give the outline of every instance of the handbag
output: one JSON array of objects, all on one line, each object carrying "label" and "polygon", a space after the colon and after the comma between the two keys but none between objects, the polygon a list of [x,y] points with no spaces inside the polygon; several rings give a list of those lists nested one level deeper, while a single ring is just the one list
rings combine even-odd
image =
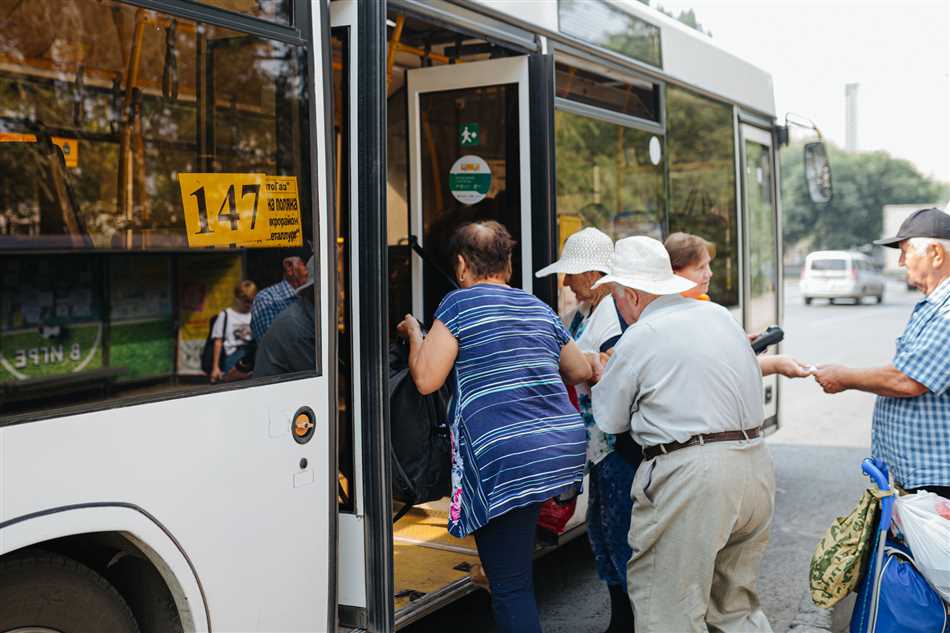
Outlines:
[{"label": "handbag", "polygon": [[573,494],[568,500],[563,501],[558,497],[546,500],[541,506],[537,526],[555,535],[559,535],[563,534],[567,523],[574,514],[576,509],[577,498],[577,494]]},{"label": "handbag", "polygon": [[878,521],[880,490],[868,489],[863,494],[854,510],[848,515],[837,518],[819,542],[810,562],[809,584],[811,596],[817,607],[831,608],[856,588],[860,581],[871,550],[871,543]]},{"label": "handbag", "polygon": [[[850,633],[940,633],[948,630],[947,608],[937,593],[922,575],[910,550],[901,543],[888,538],[884,551],[885,555],[880,573],[873,569],[868,571],[858,593],[850,624]],[[872,602],[875,584],[879,586],[876,609]],[[875,566],[872,559],[870,566]]]}]

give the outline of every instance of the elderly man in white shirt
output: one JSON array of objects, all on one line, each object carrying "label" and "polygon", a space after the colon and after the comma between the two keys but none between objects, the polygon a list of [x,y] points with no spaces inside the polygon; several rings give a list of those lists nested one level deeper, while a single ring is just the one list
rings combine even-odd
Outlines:
[{"label": "elderly man in white shirt", "polygon": [[607,434],[628,431],[644,449],[644,460],[636,474],[631,491],[634,502],[629,536],[633,554],[628,567],[628,585],[638,633],[678,631],[772,631],[758,601],[755,585],[767,541],[774,508],[774,467],[759,428],[764,418],[761,391],[761,371],[744,332],[724,308],[713,303],[686,299],[679,295],[695,283],[673,274],[668,254],[660,241],[638,236],[617,241],[611,273],[597,283],[612,284],[613,298],[626,321],[632,324],[621,338],[600,382],[592,390],[594,419]]}]

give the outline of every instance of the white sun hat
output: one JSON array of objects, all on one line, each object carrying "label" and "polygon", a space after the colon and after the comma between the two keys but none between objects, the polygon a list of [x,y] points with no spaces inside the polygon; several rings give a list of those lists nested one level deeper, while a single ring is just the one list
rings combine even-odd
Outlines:
[{"label": "white sun hat", "polygon": [[695,287],[696,283],[673,273],[668,252],[661,242],[645,236],[633,236],[616,241],[612,268],[609,274],[596,282],[593,288],[610,283],[614,283],[656,295],[667,295],[680,293]]},{"label": "white sun hat", "polygon": [[560,259],[535,273],[535,277],[543,277],[555,273],[578,274],[590,271],[609,272],[614,249],[614,244],[610,237],[596,228],[588,227],[569,236],[565,243]]}]

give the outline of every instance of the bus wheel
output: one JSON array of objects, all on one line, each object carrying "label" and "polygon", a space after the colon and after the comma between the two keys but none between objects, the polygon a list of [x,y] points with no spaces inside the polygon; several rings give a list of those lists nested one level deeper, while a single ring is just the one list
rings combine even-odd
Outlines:
[{"label": "bus wheel", "polygon": [[811,305],[812,303],[812,298],[810,297],[804,297],[804,304],[807,305]]},{"label": "bus wheel", "polygon": [[139,629],[129,607],[112,585],[96,572],[72,559],[42,550],[27,550],[0,561],[0,633],[23,630],[63,633],[94,631],[107,631],[121,633],[138,633]]}]

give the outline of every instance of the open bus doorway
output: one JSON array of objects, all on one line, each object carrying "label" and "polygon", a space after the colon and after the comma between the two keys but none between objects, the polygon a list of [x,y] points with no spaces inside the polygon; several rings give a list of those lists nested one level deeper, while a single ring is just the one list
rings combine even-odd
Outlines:
[{"label": "open bus doorway", "polygon": [[[523,37],[524,44],[491,40],[489,36],[414,12],[390,7],[386,22],[386,46],[381,57],[370,62],[362,57],[371,46],[360,42],[356,2],[338,0],[331,5],[337,169],[336,232],[340,308],[338,314],[340,372],[348,374],[338,381],[341,447],[340,464],[353,463],[352,478],[344,473],[340,485],[350,494],[340,496],[340,558],[367,561],[365,566],[341,566],[339,592],[341,623],[362,628],[364,614],[393,609],[395,628],[400,628],[473,589],[469,573],[479,563],[474,538],[458,539],[448,534],[449,485],[439,499],[439,490],[407,508],[399,501],[389,472],[395,470],[390,442],[368,463],[363,446],[385,434],[391,438],[413,437],[414,420],[401,419],[392,407],[387,419],[375,419],[364,413],[372,404],[373,370],[382,362],[391,372],[397,325],[408,312],[428,325],[442,299],[453,287],[454,267],[447,248],[452,231],[467,220],[494,220],[504,224],[517,240],[511,283],[554,303],[555,289],[533,279],[532,271],[550,260],[554,242],[553,181],[537,182],[534,173],[550,179],[553,154],[554,63],[550,56],[533,55],[532,39]],[[363,233],[366,210],[360,199],[367,163],[375,150],[360,124],[360,113],[375,106],[356,92],[360,67],[382,62],[386,79],[385,103],[386,115],[386,207],[384,240]],[[370,314],[361,310],[374,286],[360,265],[367,250],[385,247],[387,260],[386,314]],[[363,338],[370,324],[385,320],[389,349]],[[425,249],[425,262],[410,246],[413,237]],[[342,442],[352,429],[353,444],[344,450]],[[389,594],[391,604],[378,603]]]},{"label": "open bus doorway", "polygon": [[[429,323],[441,299],[454,288],[446,274],[453,275],[454,265],[447,247],[453,230],[467,221],[495,220],[506,226],[519,244],[513,258],[512,285],[523,287],[522,252],[530,238],[522,228],[530,223],[530,198],[528,190],[526,132],[528,67],[527,57],[489,42],[431,24],[411,16],[391,13],[389,97],[388,217],[391,271],[390,304],[391,329],[409,311],[424,323]],[[443,595],[470,587],[469,575],[479,562],[474,537],[458,539],[447,532],[449,501],[448,496],[410,508],[393,526],[394,597],[397,622],[413,620],[412,613],[422,614]],[[411,252],[407,244],[414,235],[426,252],[428,262]],[[391,419],[390,423],[393,436],[408,421]],[[394,501],[394,512],[402,505]]]}]

